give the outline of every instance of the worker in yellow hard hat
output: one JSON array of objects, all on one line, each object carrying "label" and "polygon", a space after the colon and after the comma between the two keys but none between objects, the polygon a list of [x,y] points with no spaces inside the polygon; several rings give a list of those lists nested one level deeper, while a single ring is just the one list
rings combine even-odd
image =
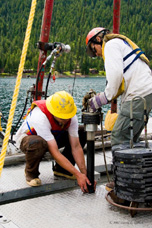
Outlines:
[{"label": "worker in yellow hard hat", "polygon": [[[48,150],[57,163],[53,167],[54,175],[61,176],[72,179],[76,179],[80,187],[83,192],[88,192],[87,185],[91,184],[89,180],[86,175],[87,174],[84,157],[83,151],[82,147],[86,144],[86,133],[81,129],[78,130],[78,122],[76,114],[77,110],[73,97],[68,93],[64,91],[59,91],[49,97],[45,100],[39,100],[33,102],[26,118],[16,134],[16,141],[19,145],[21,150],[25,153],[26,159],[26,165],[25,169],[26,181],[28,185],[33,186],[37,186],[41,185],[41,181],[39,178],[39,165],[44,155]],[[64,147],[63,153],[60,153],[59,148],[61,148]],[[74,167],[75,163],[76,163],[80,171],[79,171]]]}]

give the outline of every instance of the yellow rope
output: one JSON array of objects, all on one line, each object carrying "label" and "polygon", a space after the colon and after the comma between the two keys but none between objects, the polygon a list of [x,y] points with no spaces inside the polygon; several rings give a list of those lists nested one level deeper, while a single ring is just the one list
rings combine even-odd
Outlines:
[{"label": "yellow rope", "polygon": [[16,82],[16,83],[13,96],[12,102],[9,114],[9,117],[6,130],[1,153],[0,158],[0,177],[3,168],[5,156],[6,155],[7,147],[9,139],[11,129],[13,118],[15,111],[19,89],[21,81],[23,71],[26,57],[28,45],[30,37],[32,26],[33,21],[35,12],[36,5],[36,1],[38,0],[32,0],[31,8],[29,17],[28,21],[28,25],[26,31],[24,43],[22,51],[22,53],[19,66]]},{"label": "yellow rope", "polygon": [[2,113],[0,111],[0,131],[3,131],[1,124],[1,119]]}]

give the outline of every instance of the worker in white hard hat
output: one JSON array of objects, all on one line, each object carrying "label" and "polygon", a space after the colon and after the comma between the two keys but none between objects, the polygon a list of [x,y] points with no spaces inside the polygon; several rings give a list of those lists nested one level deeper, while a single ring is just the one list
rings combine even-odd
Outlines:
[{"label": "worker in white hard hat", "polygon": [[[86,175],[87,173],[83,151],[82,146],[84,146],[86,142],[86,133],[80,129],[78,132],[78,122],[76,114],[77,110],[73,97],[68,93],[64,91],[59,91],[49,97],[45,100],[34,101],[28,114],[25,120],[19,129],[16,134],[16,140],[19,145],[21,150],[25,153],[26,159],[26,165],[25,169],[26,181],[28,185],[33,186],[37,186],[41,185],[41,181],[39,177],[39,165],[44,155],[48,150],[57,163],[53,167],[54,175],[61,176],[71,179],[77,179],[78,184],[83,192],[88,192],[87,185],[92,185]],[[65,147],[62,153],[58,149],[64,147]],[[79,170],[74,167],[76,162]],[[97,184],[93,182],[94,186]]]}]

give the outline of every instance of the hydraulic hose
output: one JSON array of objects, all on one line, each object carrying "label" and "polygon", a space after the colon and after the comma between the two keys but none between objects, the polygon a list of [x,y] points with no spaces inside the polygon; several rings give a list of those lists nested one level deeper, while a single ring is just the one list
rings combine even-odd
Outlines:
[{"label": "hydraulic hose", "polygon": [[47,97],[48,87],[50,78],[51,78],[52,73],[50,71],[47,79],[47,80],[45,92],[45,100]]},{"label": "hydraulic hose", "polygon": [[[5,122],[6,124],[8,121],[2,114],[1,116],[2,118]],[[14,129],[13,125],[12,128],[13,129]]]},{"label": "hydraulic hose", "polygon": [[42,70],[45,65],[43,63],[40,68],[37,76],[36,84],[35,97],[36,101],[38,97],[38,84],[40,76],[40,74]]},{"label": "hydraulic hose", "polygon": [[[48,56],[41,66],[38,73],[36,83],[35,100],[36,99],[37,101],[38,95],[38,86],[40,74],[43,68],[44,66],[45,68],[46,63],[51,59],[52,55],[54,55],[55,53],[55,55],[59,54],[59,51],[61,50],[58,50],[59,46],[58,46],[53,50],[52,50],[51,54]],[[48,79],[47,82],[47,86],[48,88],[49,81]],[[47,87],[46,89],[46,94],[47,92]],[[45,99],[46,97],[48,95],[45,95]],[[55,58],[53,62],[56,60]],[[51,63],[54,64],[56,63]],[[49,77],[51,76],[50,74]],[[51,73],[51,70],[50,71]]]},{"label": "hydraulic hose", "polygon": [[26,109],[29,97],[28,98],[28,94],[29,90],[27,93],[27,95],[24,106],[22,113],[17,123],[16,123],[15,127],[12,128],[11,139],[12,141],[13,139],[13,135],[17,128],[23,116]]},{"label": "hydraulic hose", "polygon": [[[15,144],[15,143],[16,142],[11,139],[9,139],[8,142],[15,146],[17,148]],[[4,140],[4,136],[2,132],[0,132],[0,137],[3,141]]]},{"label": "hydraulic hose", "polygon": [[50,79],[52,75],[52,71],[54,74],[54,70],[57,57],[59,57],[58,53],[57,55],[55,55],[51,65],[50,71],[48,76],[46,85],[45,94],[45,100],[47,97],[48,87]]}]

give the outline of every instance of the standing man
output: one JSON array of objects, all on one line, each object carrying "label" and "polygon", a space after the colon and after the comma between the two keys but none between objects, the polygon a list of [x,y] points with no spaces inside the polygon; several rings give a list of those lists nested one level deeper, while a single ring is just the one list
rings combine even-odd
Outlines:
[{"label": "standing man", "polygon": [[100,107],[110,102],[114,99],[121,95],[121,108],[113,129],[112,131],[111,138],[112,149],[114,150],[114,146],[120,144],[129,143],[130,139],[130,103],[132,99],[138,96],[139,97],[133,101],[133,141],[138,142],[139,137],[144,127],[144,107],[143,100],[139,98],[140,97],[146,99],[147,109],[147,122],[148,120],[148,116],[152,108],[152,75],[151,70],[149,66],[149,61],[139,47],[128,38],[122,35],[118,34],[112,34],[107,28],[98,27],[91,30],[86,37],[87,53],[90,57],[94,57],[98,56],[103,58],[104,62],[105,69],[107,82],[106,86],[105,91],[98,94],[89,100],[90,108],[94,111]]},{"label": "standing man", "polygon": [[[64,91],[60,91],[47,98],[47,100],[42,100],[36,101],[32,103],[31,109],[27,116],[25,120],[19,129],[16,134],[16,141],[20,148],[25,154],[26,162],[25,172],[26,180],[27,184],[31,186],[37,186],[41,185],[41,181],[39,178],[39,164],[45,154],[48,150],[55,160],[56,164],[53,168],[54,174],[58,176],[63,176],[72,179],[77,179],[78,184],[83,192],[88,192],[87,184],[91,184],[86,175],[87,174],[84,157],[83,150],[80,144],[79,137],[80,135],[82,147],[85,145],[86,141],[85,133],[80,130],[78,136],[78,121],[76,115],[77,108],[75,104],[72,96],[68,93]],[[60,153],[59,148],[65,146],[63,153]],[[79,172],[74,166],[76,161],[77,166],[78,164]]]},{"label": "standing man", "polygon": [[[139,47],[128,38],[122,35],[118,34],[113,34],[108,31],[110,30],[100,27],[98,27],[91,30],[88,34],[86,40],[87,48],[87,52],[89,56],[94,57],[99,56],[104,59],[104,63],[106,74],[107,84],[104,92],[98,94],[89,100],[90,107],[94,111],[100,107],[110,102],[115,98],[121,95],[121,109],[113,129],[111,139],[112,146],[130,141],[130,101],[137,96],[145,98],[147,105],[147,116],[152,108],[152,75],[148,60]],[[134,122],[133,126],[134,134],[134,142],[137,142],[140,134],[144,127],[144,105],[142,99],[135,99],[133,102],[133,114]]]}]

